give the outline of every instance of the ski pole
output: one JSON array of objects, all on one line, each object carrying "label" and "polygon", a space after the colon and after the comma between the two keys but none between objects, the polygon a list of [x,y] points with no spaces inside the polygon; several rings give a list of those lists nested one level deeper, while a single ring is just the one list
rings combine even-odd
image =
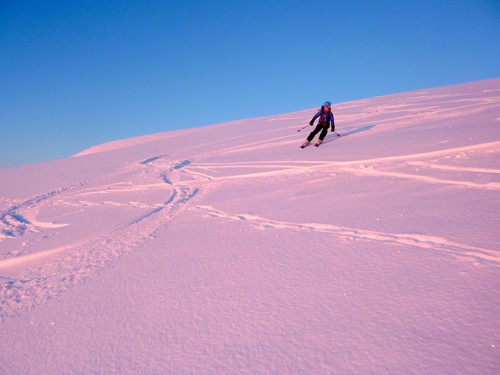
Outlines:
[{"label": "ski pole", "polygon": [[340,133],[339,135],[335,130],[334,133],[338,136],[336,137],[340,137]]},{"label": "ski pole", "polygon": [[297,130],[299,132],[304,129],[308,127],[309,126],[311,126],[309,124]]}]

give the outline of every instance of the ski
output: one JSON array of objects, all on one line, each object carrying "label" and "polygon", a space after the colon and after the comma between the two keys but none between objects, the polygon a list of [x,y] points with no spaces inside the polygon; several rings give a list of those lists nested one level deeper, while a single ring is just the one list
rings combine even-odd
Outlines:
[{"label": "ski", "polygon": [[[309,145],[311,143],[306,141],[307,142],[305,142],[299,147],[302,149],[303,149]],[[323,142],[318,140],[314,145],[315,147],[319,147],[322,143]],[[338,137],[342,136],[338,133],[334,131],[333,133]]]}]

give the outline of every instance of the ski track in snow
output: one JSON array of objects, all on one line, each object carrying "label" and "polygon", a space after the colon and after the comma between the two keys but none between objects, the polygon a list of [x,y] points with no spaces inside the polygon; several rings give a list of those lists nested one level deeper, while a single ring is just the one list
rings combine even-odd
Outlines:
[{"label": "ski track in snow", "polygon": [[[16,315],[20,309],[33,307],[37,304],[58,295],[92,273],[101,270],[118,257],[130,252],[142,243],[153,238],[156,230],[164,225],[175,216],[175,212],[208,186],[212,188],[238,180],[247,179],[258,179],[319,171],[329,175],[333,172],[370,176],[383,176],[402,179],[408,179],[426,183],[450,185],[464,188],[500,190],[500,183],[493,182],[482,184],[471,181],[440,179],[428,176],[382,170],[374,167],[401,163],[425,169],[438,169],[453,173],[487,173],[491,175],[500,175],[500,170],[469,167],[445,166],[423,160],[445,155],[452,155],[484,149],[499,151],[500,142],[491,143],[412,155],[403,155],[367,160],[355,160],[347,162],[302,160],[296,161],[273,160],[241,163],[192,162],[187,160],[172,163],[169,169],[159,172],[156,177],[160,182],[147,184],[115,183],[97,187],[88,187],[84,184],[72,188],[72,192],[61,197],[61,193],[67,189],[47,194],[10,207],[2,212],[0,217],[4,226],[3,232],[12,231],[12,237],[22,236],[33,226],[45,229],[58,228],[64,224],[41,224],[34,220],[25,219],[16,212],[50,203],[54,205],[85,208],[106,206],[111,207],[149,210],[128,225],[101,236],[65,246],[7,259],[0,260],[0,272],[20,268],[24,271],[14,277],[0,278],[0,318]],[[409,246],[446,253],[462,258],[484,261],[494,265],[500,265],[499,251],[457,243],[447,239],[430,235],[395,234],[317,223],[298,223],[277,221],[247,214],[230,214],[205,205],[197,205],[191,209],[209,216],[227,220],[243,222],[263,228],[321,232],[347,238]],[[166,190],[170,191],[168,198],[163,202],[148,204],[137,202],[117,202],[110,200],[91,201],[82,198],[158,190]],[[221,172],[233,169],[241,170],[248,169],[249,173],[237,173],[220,176]],[[222,150],[220,154],[238,152],[237,146]],[[180,182],[179,171],[190,177]],[[150,158],[147,164],[152,166],[158,158]],[[246,145],[239,151],[249,151],[250,147]],[[35,268],[28,268],[31,263],[35,264]]]},{"label": "ski track in snow", "polygon": [[255,226],[259,228],[270,229],[290,229],[296,231],[308,231],[326,233],[346,238],[363,240],[376,241],[398,245],[404,245],[448,253],[459,257],[470,258],[487,262],[491,262],[496,265],[500,266],[500,250],[493,250],[481,248],[453,242],[441,237],[427,235],[409,234],[399,234],[385,233],[355,228],[344,227],[327,224],[317,223],[298,223],[278,221],[264,218],[256,215],[244,214],[234,214],[222,211],[206,205],[197,205],[192,210],[212,217],[219,218],[231,221],[244,222]]},{"label": "ski track in snow", "polygon": [[[154,239],[156,232],[174,218],[177,213],[189,207],[192,211],[218,219],[245,223],[261,228],[298,231],[314,231],[352,239],[408,246],[444,253],[461,258],[478,260],[497,267],[500,263],[499,249],[484,249],[429,234],[385,233],[357,228],[318,223],[302,223],[278,221],[256,215],[231,213],[202,204],[203,193],[236,181],[255,180],[314,172],[330,177],[334,173],[351,174],[364,177],[383,177],[413,181],[422,184],[438,184],[452,188],[500,191],[500,169],[457,164],[475,155],[486,153],[500,155],[500,141],[486,142],[423,152],[344,161],[330,160],[274,160],[213,162],[209,158],[262,151],[280,147],[287,149],[300,146],[297,133],[283,136],[283,127],[259,131],[264,139],[247,142],[244,136],[231,137],[231,146],[222,146],[205,152],[195,153],[195,149],[206,145],[199,144],[191,147],[192,155],[178,160],[169,160],[169,154],[154,155],[131,164],[99,181],[87,181],[31,198],[19,203],[2,202],[4,208],[0,213],[0,243],[39,232],[41,236],[59,230],[63,231],[72,224],[36,220],[38,213],[43,208],[90,210],[111,208],[131,212],[134,217],[127,224],[114,227],[105,233],[96,235],[65,245],[29,253],[30,248],[8,252],[0,261],[0,279],[0,319],[15,315],[22,309],[30,308],[59,294],[92,274],[104,268],[121,256],[137,249],[142,243]],[[453,95],[425,95],[402,99],[398,105],[375,105],[362,112],[342,114],[341,118],[347,127],[342,142],[377,129],[382,125],[385,130],[418,124],[428,119],[435,121],[447,121],[464,116],[470,116],[499,105],[498,98],[453,99]],[[285,123],[286,129],[293,131],[310,117],[310,110],[279,116],[268,122]],[[354,104],[339,105],[338,111],[351,111],[363,105],[364,101],[359,101]],[[436,100],[434,107],[420,108],[421,102]],[[332,140],[327,138],[319,150],[324,150]],[[141,201],[140,194],[152,195],[149,200]],[[386,114],[399,115],[388,123]],[[487,176],[487,182],[478,182],[477,176]],[[445,165],[443,160],[454,160],[454,165]],[[127,194],[134,194],[134,200],[126,199]],[[195,196],[198,204],[188,205]],[[453,105],[440,107],[439,101]],[[104,147],[115,147],[121,143],[117,142]],[[228,144],[226,139],[213,144]]]},{"label": "ski track in snow", "polygon": [[38,206],[44,202],[60,195],[67,191],[76,189],[86,185],[88,182],[81,182],[79,184],[67,187],[57,189],[48,193],[11,205],[4,210],[0,211],[0,240],[5,238],[21,236],[29,230],[35,230],[36,227],[43,228],[56,228],[61,226],[64,224],[46,223],[25,218],[20,212],[31,209]]},{"label": "ski track in snow", "polygon": [[[164,182],[147,184],[113,183],[96,187],[86,187],[87,184],[80,184],[62,198],[61,193],[71,189],[61,189],[10,207],[1,213],[2,222],[11,230],[13,220],[18,222],[16,231],[9,238],[23,237],[28,232],[39,232],[34,227],[49,229],[60,228],[67,225],[43,223],[26,219],[15,212],[28,209],[37,212],[44,206],[75,207],[83,210],[98,207],[105,207],[148,210],[148,211],[126,225],[114,229],[102,235],[95,236],[63,246],[48,249],[27,254],[25,250],[7,253],[8,258],[0,259],[0,320],[18,314],[20,310],[34,307],[38,304],[58,295],[90,275],[104,268],[119,257],[129,253],[146,241],[154,239],[155,231],[167,224],[178,210],[198,194],[199,189],[165,182],[166,176],[171,172],[180,170],[191,163],[188,159],[172,164],[168,170],[158,173],[158,179]],[[166,190],[170,191],[168,198],[163,202],[158,202],[153,205],[136,202],[128,202],[124,203],[107,200],[90,201],[80,199],[81,197],[102,196],[110,195],[114,196],[134,192],[148,192]],[[152,158],[140,165],[151,164],[159,158]],[[118,175],[130,170],[116,172]]]}]

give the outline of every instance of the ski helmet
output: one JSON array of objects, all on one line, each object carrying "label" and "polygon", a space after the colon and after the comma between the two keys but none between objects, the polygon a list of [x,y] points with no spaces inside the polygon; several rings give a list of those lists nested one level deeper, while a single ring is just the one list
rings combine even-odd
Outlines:
[{"label": "ski helmet", "polygon": [[329,107],[327,108],[331,108],[331,102],[330,101],[326,101],[324,104],[324,106]]}]

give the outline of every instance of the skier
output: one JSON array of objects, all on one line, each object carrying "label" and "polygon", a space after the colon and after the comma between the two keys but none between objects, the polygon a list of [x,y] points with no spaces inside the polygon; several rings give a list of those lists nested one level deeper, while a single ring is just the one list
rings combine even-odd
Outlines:
[{"label": "skier", "polygon": [[320,110],[314,115],[310,122],[310,126],[313,126],[316,119],[319,118],[319,121],[315,129],[310,133],[305,142],[301,147],[302,148],[306,147],[313,140],[317,133],[321,132],[319,139],[314,146],[318,147],[326,136],[328,132],[328,128],[331,123],[331,131],[334,132],[335,130],[334,116],[331,110],[331,102],[327,101],[322,105]]}]

